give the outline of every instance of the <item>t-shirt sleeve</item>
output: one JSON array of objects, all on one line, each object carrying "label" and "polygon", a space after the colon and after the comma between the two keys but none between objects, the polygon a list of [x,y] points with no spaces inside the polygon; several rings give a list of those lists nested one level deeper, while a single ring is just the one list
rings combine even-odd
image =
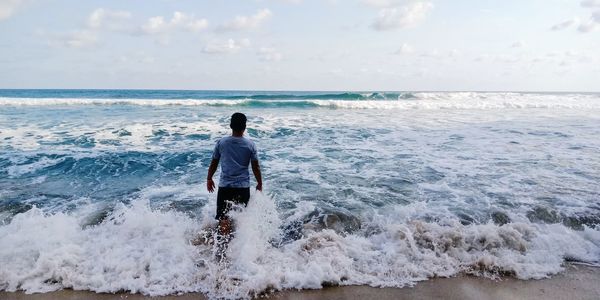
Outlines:
[{"label": "t-shirt sleeve", "polygon": [[257,150],[256,146],[254,142],[252,142],[250,143],[251,155],[251,160],[253,161],[257,161],[258,159]]},{"label": "t-shirt sleeve", "polygon": [[220,140],[218,141],[217,142],[214,148],[214,150],[212,155],[212,159],[220,159],[221,155],[220,151],[219,150],[219,144]]}]

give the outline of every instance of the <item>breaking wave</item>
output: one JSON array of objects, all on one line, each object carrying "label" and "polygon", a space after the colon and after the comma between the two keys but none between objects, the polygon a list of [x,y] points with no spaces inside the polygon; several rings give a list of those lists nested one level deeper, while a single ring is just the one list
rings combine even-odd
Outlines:
[{"label": "breaking wave", "polygon": [[518,222],[498,225],[492,223],[464,225],[452,218],[436,222],[420,220],[413,215],[419,210],[418,205],[394,208],[382,213],[351,217],[338,214],[331,214],[316,218],[310,203],[300,203],[292,215],[286,218],[280,216],[272,199],[262,194],[254,194],[247,210],[233,214],[238,228],[228,250],[226,262],[217,262],[210,236],[215,225],[211,215],[215,205],[206,205],[199,221],[183,213],[167,209],[151,208],[147,201],[137,201],[129,205],[119,204],[97,224],[85,226],[86,217],[90,212],[89,207],[80,208],[77,212],[48,214],[36,208],[15,216],[9,224],[0,227],[2,243],[11,247],[0,247],[0,289],[9,291],[46,292],[64,288],[112,293],[122,291],[152,295],[164,295],[185,292],[202,292],[213,298],[249,298],[272,290],[320,288],[325,285],[368,285],[380,287],[404,287],[432,277],[447,277],[462,273],[491,277],[511,275],[521,279],[538,279],[562,271],[565,259],[597,264],[600,257],[600,235],[598,231],[587,227],[580,231],[574,231],[559,224],[539,224]]},{"label": "breaking wave", "polygon": [[48,106],[112,105],[165,106],[211,106],[269,108],[328,108],[351,109],[500,109],[523,108],[592,108],[596,109],[600,108],[600,96],[593,94],[529,94],[525,96],[518,93],[470,93],[372,93],[366,94],[352,93],[330,94],[279,94],[231,95],[220,97],[216,95],[210,95],[211,99],[181,98],[148,98],[149,94],[144,94],[145,98],[62,98],[12,98],[8,97],[0,98],[0,106]]}]

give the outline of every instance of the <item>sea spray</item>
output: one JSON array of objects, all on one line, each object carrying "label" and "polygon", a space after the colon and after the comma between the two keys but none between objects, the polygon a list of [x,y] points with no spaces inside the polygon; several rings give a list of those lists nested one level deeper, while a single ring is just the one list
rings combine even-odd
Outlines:
[{"label": "sea spray", "polygon": [[190,233],[198,231],[196,223],[181,213],[151,210],[143,200],[128,206],[120,206],[103,222],[95,226],[83,228],[79,222],[80,216],[61,213],[45,214],[36,208],[14,217],[10,224],[0,227],[0,239],[3,245],[9,245],[0,249],[0,286],[7,291],[24,290],[28,292],[43,292],[66,288],[114,293],[119,291],[140,292],[150,295],[160,295],[185,291],[196,291],[191,275],[195,273],[195,249],[189,242]]},{"label": "sea spray", "polygon": [[[15,216],[10,224],[0,227],[0,239],[6,247],[0,248],[0,286],[8,291],[44,292],[64,288],[102,292],[124,291],[152,295],[163,295],[184,292],[201,291],[211,296],[228,298],[251,297],[268,290],[318,288],[324,285],[366,284],[374,286],[402,287],[432,277],[452,276],[463,272],[494,277],[505,273],[522,279],[541,278],[561,271],[564,258],[593,262],[600,257],[598,231],[588,228],[578,233],[561,225],[539,225],[516,223],[499,226],[492,224],[462,225],[456,220],[442,224],[430,223],[406,218],[411,212],[401,212],[405,216],[369,225],[380,227],[377,233],[363,231],[353,234],[341,235],[330,229],[308,232],[298,240],[280,244],[282,224],[289,221],[280,218],[273,200],[257,192],[246,209],[232,214],[237,228],[227,250],[227,261],[217,261],[209,243],[195,246],[190,241],[207,227],[181,213],[152,209],[143,201],[137,201],[128,206],[119,206],[100,224],[85,228],[80,225],[81,216],[59,213],[47,215],[36,208]],[[372,218],[368,223],[381,218]]]},{"label": "sea spray", "polygon": [[350,97],[346,98],[321,95],[307,97],[299,96],[284,98],[275,96],[271,97],[257,97],[253,98],[233,97],[226,99],[148,99],[141,98],[123,99],[73,98],[0,98],[0,106],[16,107],[73,106],[152,106],[162,107],[175,106],[193,107],[197,106],[204,107],[224,108],[293,109],[328,108],[335,109],[421,110],[429,110],[450,109],[454,110],[467,109],[484,110],[527,109],[600,109],[600,96],[593,94],[575,94],[570,98],[566,98],[562,95],[550,94],[534,94],[524,97],[520,94],[508,93],[419,93],[414,96],[404,98]]}]

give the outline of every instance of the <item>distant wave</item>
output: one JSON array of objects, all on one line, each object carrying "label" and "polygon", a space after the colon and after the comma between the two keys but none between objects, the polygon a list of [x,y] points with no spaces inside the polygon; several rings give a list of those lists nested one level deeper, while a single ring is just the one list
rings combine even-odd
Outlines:
[{"label": "distant wave", "polygon": [[389,100],[410,99],[417,98],[411,93],[387,93],[383,92],[361,93],[356,93],[346,92],[344,93],[334,93],[312,94],[257,94],[251,95],[231,96],[225,97],[228,99],[264,100]]},{"label": "distant wave", "polygon": [[128,99],[185,100],[297,100],[389,100],[410,99],[415,98],[414,93],[404,92],[278,92],[256,91],[252,92],[240,91],[198,91],[148,90],[0,90],[0,99],[5,97],[9,98],[62,99]]},{"label": "distant wave", "polygon": [[244,96],[238,96],[230,95],[225,98],[205,99],[123,99],[107,98],[103,99],[87,98],[20,98],[0,97],[0,106],[42,106],[65,105],[125,105],[158,106],[231,106],[263,108],[312,108],[367,109],[499,109],[522,108],[569,108],[600,109],[600,96],[593,94],[541,94],[454,92],[452,93],[368,93],[364,94],[356,93],[322,94],[259,94]]}]

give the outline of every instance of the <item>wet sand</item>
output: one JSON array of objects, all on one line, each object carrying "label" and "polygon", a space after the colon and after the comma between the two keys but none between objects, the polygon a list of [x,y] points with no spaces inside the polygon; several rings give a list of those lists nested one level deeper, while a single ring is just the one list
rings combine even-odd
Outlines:
[{"label": "wet sand", "polygon": [[[270,295],[268,299],[291,299],[298,300],[321,299],[375,299],[379,300],[390,299],[530,299],[566,299],[570,300],[581,299],[600,299],[600,268],[581,265],[569,265],[565,271],[548,279],[524,281],[512,278],[505,278],[496,281],[472,276],[459,276],[452,278],[437,278],[422,282],[413,287],[401,288],[376,288],[365,286],[328,287],[317,290],[287,291],[278,292]],[[64,300],[89,299],[93,300],[126,299],[136,300],[140,299],[169,300],[207,299],[204,295],[195,293],[178,296],[154,297],[148,297],[137,294],[99,294],[83,291],[64,290],[50,293],[28,295],[22,292],[0,292],[0,299],[7,300],[49,300],[53,299]]]}]

